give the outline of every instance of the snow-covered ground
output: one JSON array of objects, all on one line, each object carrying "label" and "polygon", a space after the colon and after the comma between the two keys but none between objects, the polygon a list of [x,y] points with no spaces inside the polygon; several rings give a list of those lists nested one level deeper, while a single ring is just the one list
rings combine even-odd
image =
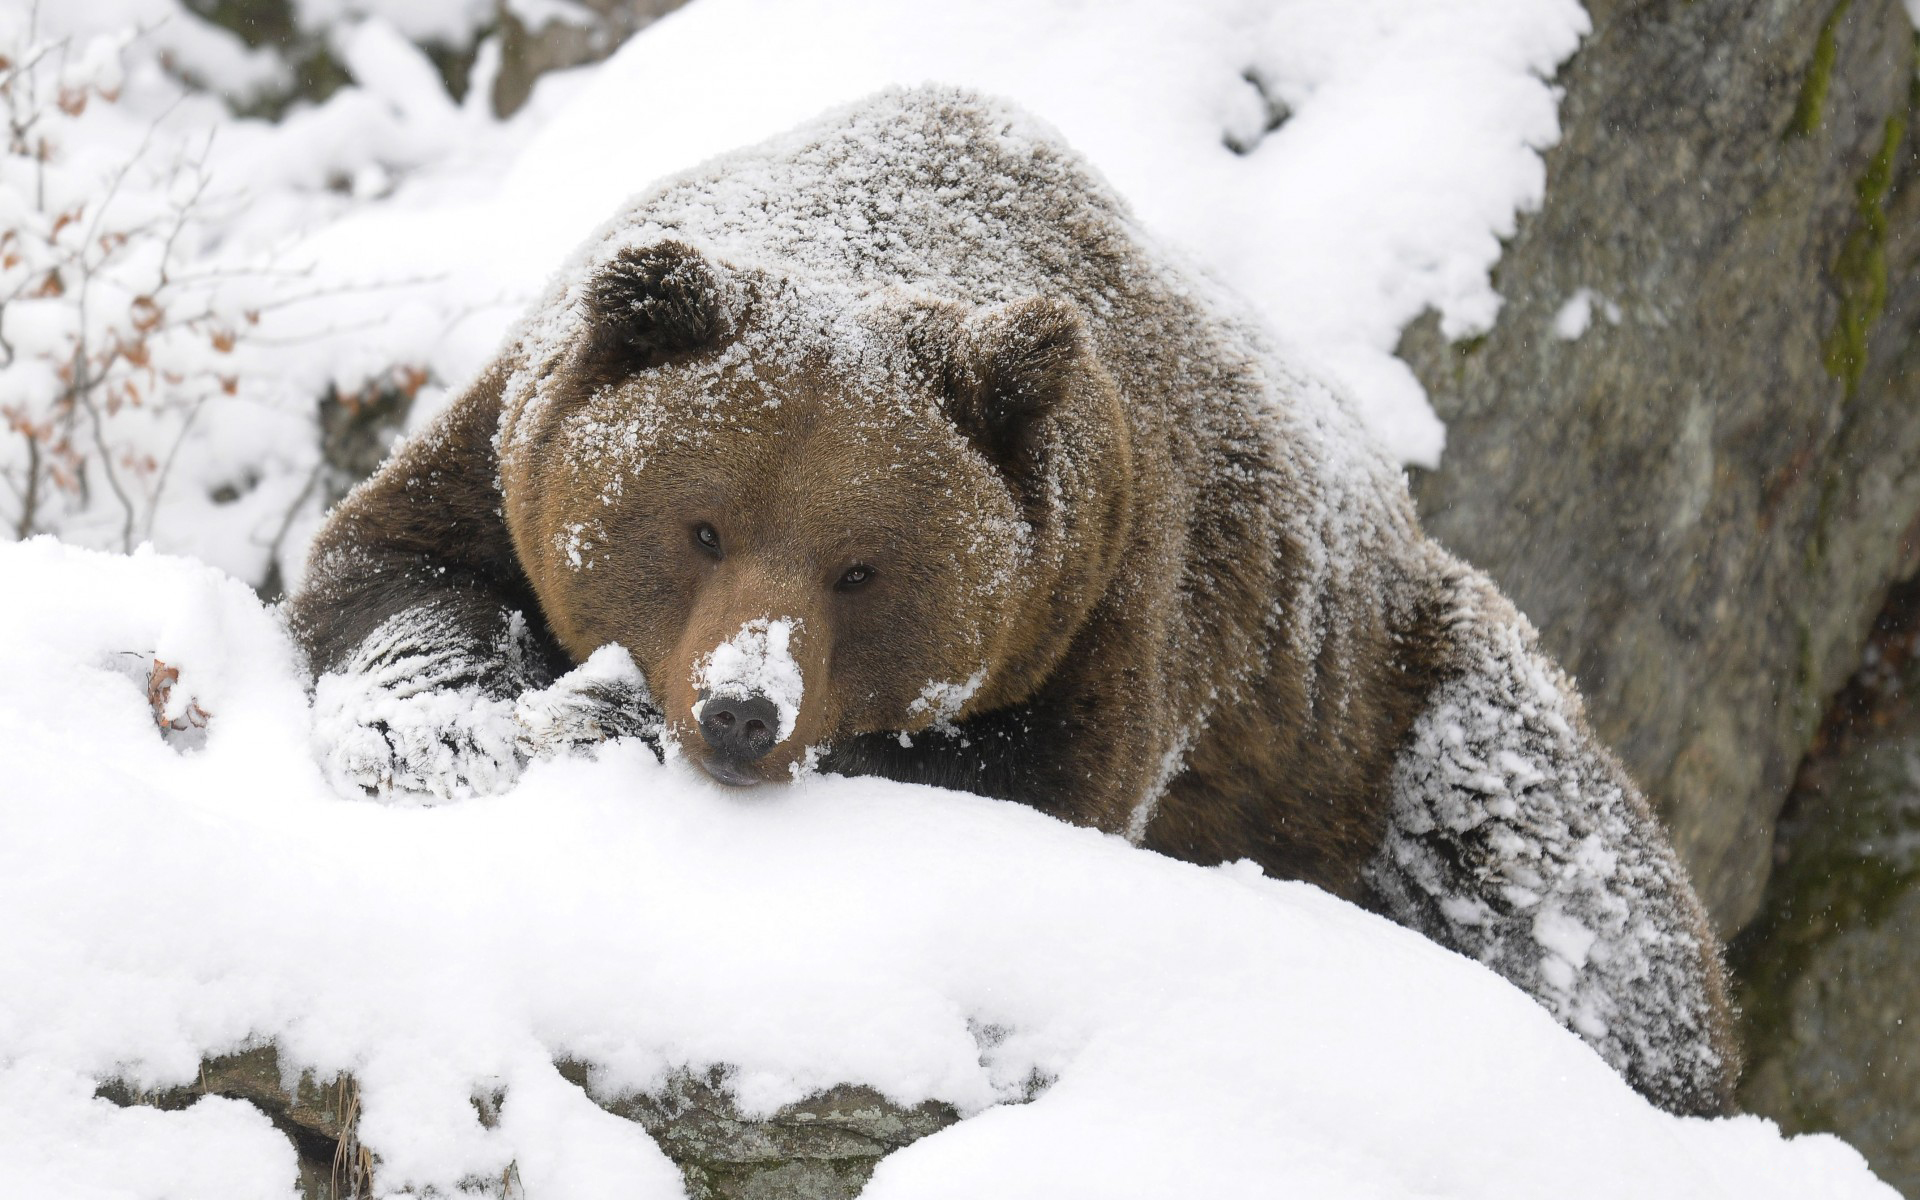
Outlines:
[{"label": "snow-covered ground", "polygon": [[[245,586],[189,560],[85,552],[45,540],[0,548],[0,719],[8,747],[0,819],[0,931],[0,1196],[262,1198],[290,1193],[293,1151],[258,1112],[215,1098],[178,1113],[117,1109],[91,1096],[99,1078],[182,1085],[203,1055],[270,1038],[292,1061],[361,1080],[362,1138],[381,1156],[383,1189],[499,1176],[512,1161],[530,1198],[679,1197],[679,1175],[639,1127],[605,1114],[552,1067],[561,1055],[596,1063],[606,1090],[645,1088],[674,1068],[729,1064],[740,1101],[763,1111],[838,1081],[868,1082],[900,1102],[946,1099],[967,1118],[882,1162],[870,1197],[1565,1197],[1894,1198],[1853,1151],[1829,1136],[1785,1140],[1763,1119],[1685,1120],[1655,1112],[1545,1011],[1485,969],[1306,886],[1268,881],[1250,864],[1195,868],[1006,803],[878,781],[815,778],[777,792],[725,790],[633,743],[537,765],[511,794],[431,809],[339,800],[307,756],[308,702],[286,637]],[[173,707],[194,699],[209,716],[202,746],[170,745],[155,727],[145,690],[152,657],[179,668]],[[469,1097],[505,1092],[499,1127],[483,1128]],[[1012,1103],[1035,1076],[1052,1082],[1033,1103]]]}]

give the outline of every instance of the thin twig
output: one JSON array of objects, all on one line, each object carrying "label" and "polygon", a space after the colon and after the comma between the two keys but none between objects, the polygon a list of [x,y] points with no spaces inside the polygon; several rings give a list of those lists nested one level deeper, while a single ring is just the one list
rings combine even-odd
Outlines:
[{"label": "thin twig", "polygon": [[146,540],[152,540],[153,529],[161,499],[177,455],[207,400],[207,396],[203,393],[191,405],[157,475],[151,490],[145,530]]},{"label": "thin twig", "polygon": [[[132,501],[123,488],[113,467],[111,451],[106,443],[101,415],[90,394],[91,384],[86,381],[84,347],[76,351],[72,394],[78,406],[84,408],[90,419],[94,445],[99,454],[100,466],[114,494],[123,507],[122,549],[129,554],[132,549],[132,530],[137,515]],[[81,314],[84,322],[84,306]]]},{"label": "thin twig", "polygon": [[61,38],[39,48],[32,56],[9,69],[0,80],[0,90],[9,88],[24,74],[33,70],[44,59],[57,50],[63,50],[71,38]]},{"label": "thin twig", "polygon": [[149,122],[142,135],[141,141],[128,158],[113,175],[96,207],[85,238],[80,242],[83,247],[93,243],[104,215],[116,197],[120,187],[132,170],[145,156],[159,127],[186,99],[185,93],[177,97]]},{"label": "thin twig", "polygon": [[324,454],[317,461],[301,490],[283,515],[277,530],[267,547],[269,564],[277,563],[284,542],[294,521],[320,481],[327,465]]},{"label": "thin twig", "polygon": [[22,501],[20,517],[16,527],[16,540],[24,540],[32,534],[37,515],[41,469],[41,456],[37,438],[23,431],[22,436],[26,438],[28,446],[27,485]]},{"label": "thin twig", "polygon": [[[206,159],[210,154],[215,130],[210,127],[199,157],[193,161],[192,167],[196,180],[193,192],[176,207],[176,218],[163,243],[159,259],[159,277],[155,292],[167,287],[170,281],[169,273],[177,240],[188,224],[190,216],[198,206],[211,181],[205,170]],[[177,159],[173,168],[175,175],[185,169],[185,159]]]}]

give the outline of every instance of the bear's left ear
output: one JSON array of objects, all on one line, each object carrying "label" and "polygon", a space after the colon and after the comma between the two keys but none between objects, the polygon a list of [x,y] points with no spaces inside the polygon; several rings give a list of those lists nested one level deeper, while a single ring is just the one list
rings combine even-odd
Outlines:
[{"label": "bear's left ear", "polygon": [[672,355],[699,349],[716,341],[726,333],[728,322],[721,270],[697,250],[681,242],[670,240],[622,249],[600,269],[587,285],[582,303],[589,331],[582,349],[583,363],[605,379],[618,379],[651,366]]},{"label": "bear's left ear", "polygon": [[949,411],[957,427],[993,462],[1020,482],[1031,482],[1041,470],[1038,428],[1086,374],[1092,350],[1086,327],[1075,306],[1065,301],[1032,297],[988,308],[970,315],[962,325],[959,350],[949,378]]}]

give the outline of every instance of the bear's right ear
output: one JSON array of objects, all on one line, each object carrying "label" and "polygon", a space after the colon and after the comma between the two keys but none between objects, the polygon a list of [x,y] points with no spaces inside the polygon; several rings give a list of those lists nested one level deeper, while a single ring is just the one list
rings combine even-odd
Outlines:
[{"label": "bear's right ear", "polygon": [[588,283],[582,303],[588,329],[580,363],[604,381],[614,381],[655,365],[670,356],[708,346],[726,333],[728,321],[720,270],[698,251],[681,242],[669,240],[620,250]]},{"label": "bear's right ear", "polygon": [[1040,428],[1066,404],[1077,383],[1090,374],[1091,346],[1086,328],[1076,308],[1068,302],[1036,297],[993,306],[968,315],[960,327],[956,359],[949,365],[948,410],[958,429],[1021,488],[1037,487],[1043,470]]}]

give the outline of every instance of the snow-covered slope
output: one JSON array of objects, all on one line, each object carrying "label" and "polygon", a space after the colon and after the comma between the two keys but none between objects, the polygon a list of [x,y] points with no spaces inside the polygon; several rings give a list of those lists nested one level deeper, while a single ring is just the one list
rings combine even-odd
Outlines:
[{"label": "snow-covered slope", "polygon": [[[331,796],[308,755],[308,706],[289,642],[245,587],[198,565],[148,554],[112,558],[43,541],[0,547],[0,729],[7,749],[0,812],[0,1196],[256,1198],[290,1194],[293,1153],[262,1116],[235,1102],[208,1099],[181,1113],[118,1109],[91,1096],[96,1081],[118,1073],[150,1086],[190,1081],[201,1057],[257,1039],[318,1070],[352,1069],[362,1083],[363,1139],[381,1155],[383,1188],[495,1177],[513,1161],[529,1197],[680,1196],[679,1175],[639,1127],[605,1114],[551,1066],[562,1055],[598,1063],[607,1089],[645,1088],[673,1068],[729,1063],[743,1104],[766,1110],[835,1081],[869,1082],[901,1102],[942,1097],[968,1118],[883,1162],[871,1197],[1694,1197],[1894,1199],[1849,1148],[1826,1136],[1785,1141],[1763,1120],[1688,1121],[1653,1111],[1545,1012],[1486,970],[1307,887],[1266,880],[1246,864],[1204,869],[1160,858],[1008,803],[875,781],[814,778],[782,790],[725,791],[633,744],[536,766],[512,793],[439,808],[385,807]],[[201,745],[157,732],[145,690],[154,657],[180,670],[170,711],[211,713]],[[483,1129],[468,1098],[504,1087],[501,1124]],[[1053,1081],[1034,1103],[1008,1104],[1035,1075]]]}]

